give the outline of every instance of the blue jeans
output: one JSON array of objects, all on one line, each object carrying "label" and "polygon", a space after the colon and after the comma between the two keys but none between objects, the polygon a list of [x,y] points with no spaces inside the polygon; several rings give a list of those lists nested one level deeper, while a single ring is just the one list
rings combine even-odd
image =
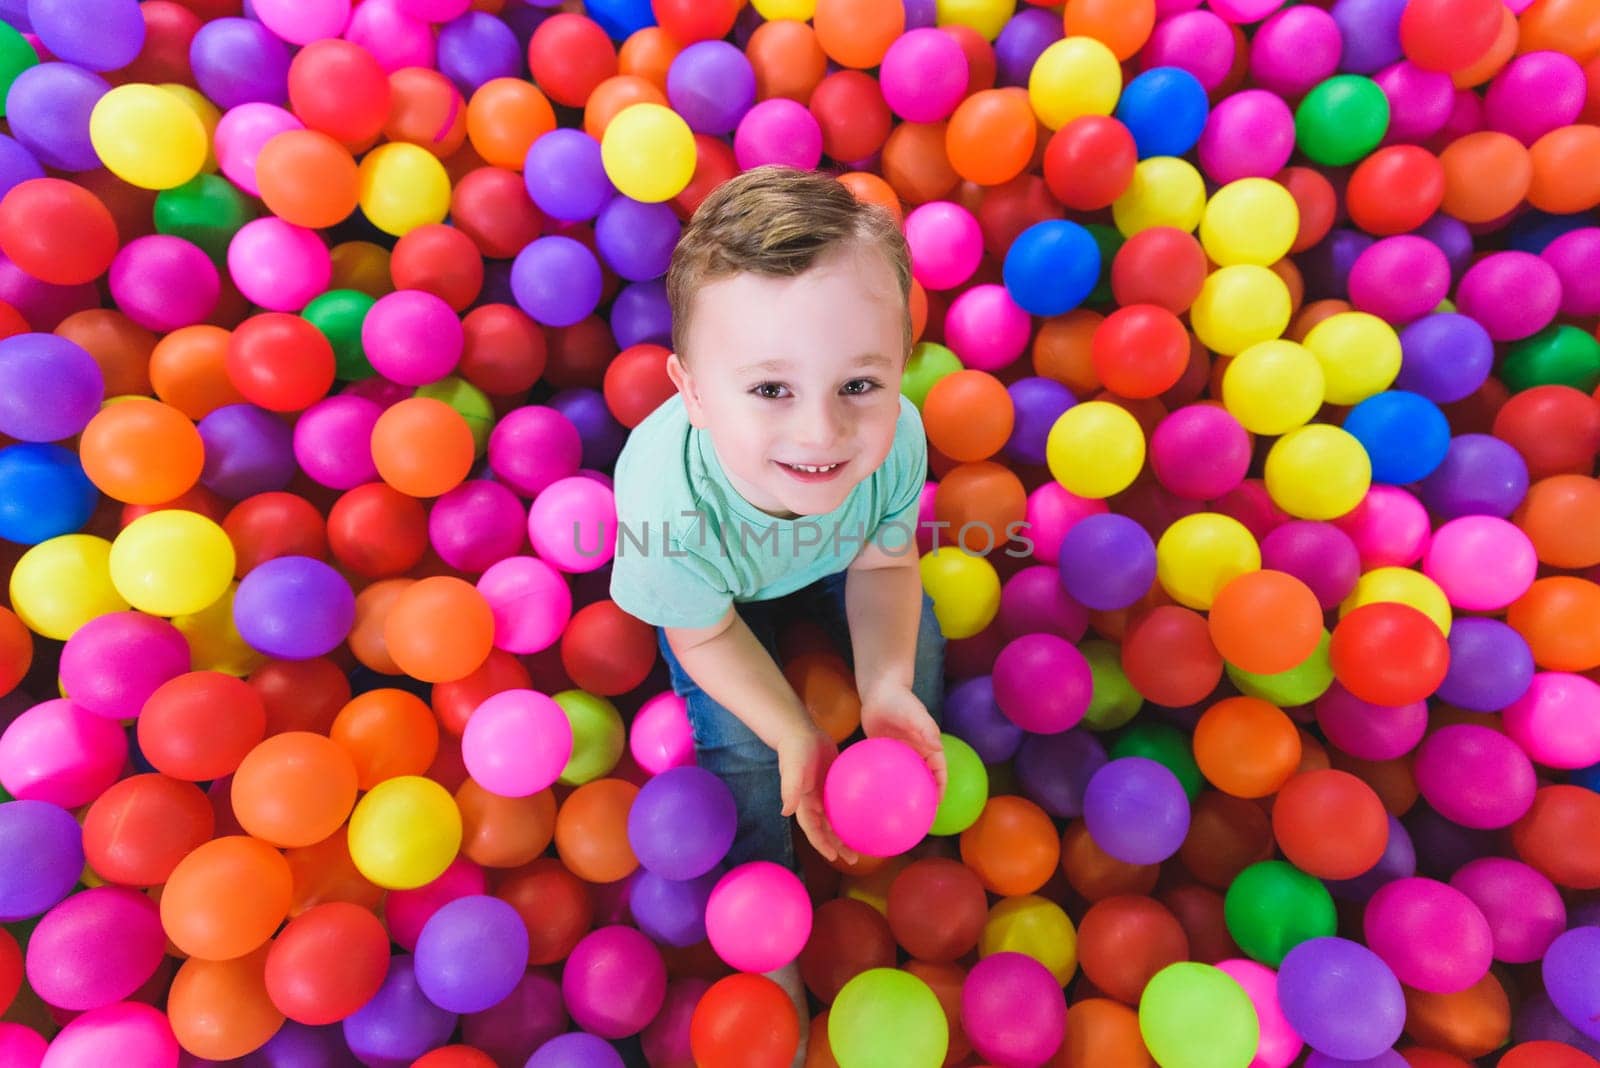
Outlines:
[{"label": "blue jeans", "polygon": [[[767,860],[798,871],[788,819],[783,817],[777,756],[743,721],[707,695],[679,664],[661,629],[657,638],[676,693],[685,699],[699,765],[720,777],[734,794],[738,815],[737,835],[725,862],[728,867],[753,860]],[[784,620],[798,616],[817,619],[848,661],[853,664],[845,598],[846,572],[841,570],[787,596],[773,600],[736,604],[736,610],[763,646],[776,658],[778,633]],[[916,646],[913,691],[938,723],[942,718],[944,639],[933,611],[933,600],[924,592]]]}]

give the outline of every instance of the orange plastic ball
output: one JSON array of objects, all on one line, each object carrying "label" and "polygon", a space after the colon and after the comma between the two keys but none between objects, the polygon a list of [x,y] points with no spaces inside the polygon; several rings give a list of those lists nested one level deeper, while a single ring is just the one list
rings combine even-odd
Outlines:
[{"label": "orange plastic ball", "polygon": [[1047,882],[1060,859],[1060,841],[1048,814],[1035,802],[1019,796],[1002,795],[989,798],[978,820],[959,836],[961,859],[976,872],[987,890],[1007,897],[1034,893]]},{"label": "orange plastic ball", "polygon": [[390,609],[384,628],[384,636],[390,655],[405,674],[426,682],[449,682],[466,677],[483,664],[493,646],[494,618],[487,602],[472,584],[450,576],[433,576],[416,581],[401,592]]},{"label": "orange plastic ball", "polygon": [[1208,629],[1215,646],[1224,659],[1245,671],[1257,674],[1274,674],[1294,668],[1314,652],[1322,637],[1322,610],[1315,594],[1301,579],[1283,572],[1263,569],[1235,577],[1220,589],[1209,612]]},{"label": "orange plastic ball", "polygon": [[604,778],[595,780],[576,789],[561,806],[557,814],[554,835],[557,852],[565,866],[580,878],[592,883],[610,883],[626,877],[637,868],[638,862],[627,836],[627,815],[640,788],[621,779]]},{"label": "orange plastic ball", "polygon": [[160,504],[178,497],[197,484],[204,464],[204,446],[196,425],[178,409],[150,398],[132,398],[105,405],[87,424],[81,434],[78,452],[86,475],[101,492],[118,501],[135,504]]},{"label": "orange plastic ball", "polygon": [[327,838],[343,825],[354,807],[357,794],[356,768],[346,751],[329,738],[307,732],[287,732],[262,741],[246,756],[231,780],[232,810],[244,829],[257,838],[282,847],[307,846]]},{"label": "orange plastic ball", "polygon": [[985,460],[999,452],[1011,435],[1014,425],[1014,406],[1005,385],[993,375],[980,370],[963,370],[951,373],[937,380],[928,392],[923,407],[923,419],[930,443],[940,452],[954,460],[967,462]]},{"label": "orange plastic ball", "polygon": [[262,841],[242,836],[227,836],[201,844],[178,864],[165,884],[160,903],[161,921],[169,939],[183,953],[206,960],[228,960],[248,954],[265,944],[287,915],[292,893],[290,866],[281,853]]},{"label": "orange plastic ball", "polygon": [[1295,724],[1282,710],[1263,700],[1242,696],[1223,699],[1205,711],[1195,729],[1193,744],[1195,759],[1204,777],[1224,793],[1243,798],[1260,798],[1274,793],[1293,775],[1301,760],[1301,744]]},{"label": "orange plastic ball", "polygon": [[1388,842],[1388,816],[1379,797],[1366,783],[1348,772],[1329,769],[1301,773],[1290,779],[1280,790],[1272,809],[1272,830],[1285,857],[1304,872],[1323,879],[1351,879],[1368,871],[1378,862]]},{"label": "orange plastic ball", "polygon": [[373,428],[371,439],[372,458],[383,481],[401,492],[417,498],[437,498],[459,485],[470,473],[475,455],[475,445],[471,429],[463,417],[443,401],[427,397],[414,397],[400,401],[384,411]]}]

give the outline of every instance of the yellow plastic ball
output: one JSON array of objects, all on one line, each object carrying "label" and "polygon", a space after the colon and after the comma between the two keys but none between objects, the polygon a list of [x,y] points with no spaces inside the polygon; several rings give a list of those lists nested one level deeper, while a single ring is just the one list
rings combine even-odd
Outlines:
[{"label": "yellow plastic ball", "polygon": [[1171,227],[1188,232],[1195,230],[1202,218],[1206,202],[1204,181],[1199,171],[1187,161],[1176,157],[1159,156],[1146,159],[1137,164],[1127,189],[1112,205],[1113,223],[1126,238],[1153,227]]},{"label": "yellow plastic ball", "polygon": [[95,103],[89,118],[89,138],[98,157],[110,172],[133,186],[160,191],[180,185],[199,175],[207,157],[209,145],[206,129],[196,112],[177,96],[157,86],[143,83],[130,83],[114,87]]},{"label": "yellow plastic ball", "polygon": [[765,21],[783,20],[808,21],[815,15],[816,0],[752,0],[752,5]]},{"label": "yellow plastic ball", "polygon": [[1208,610],[1221,589],[1239,575],[1259,570],[1261,566],[1260,550],[1254,535],[1239,521],[1219,513],[1197,513],[1180,518],[1163,533],[1157,544],[1157,581],[1178,604],[1198,610]]},{"label": "yellow plastic ball", "polygon": [[1422,572],[1405,567],[1381,567],[1362,574],[1352,592],[1340,606],[1340,618],[1359,607],[1373,603],[1401,603],[1416,609],[1431,619],[1448,638],[1453,619],[1448,599],[1440,587]]},{"label": "yellow plastic ball", "polygon": [[1281,185],[1266,178],[1252,177],[1231,182],[1218,190],[1207,203],[1200,222],[1199,234],[1202,245],[1209,258],[1220,266],[1247,264],[1269,266],[1287,255],[1298,233],[1299,223],[1298,207],[1291,194]]},{"label": "yellow plastic ball", "polygon": [[1002,952],[1016,952],[1031,957],[1046,967],[1063,987],[1070,981],[1077,968],[1077,932],[1068,914],[1057,903],[1038,895],[1021,895],[1001,899],[990,909],[979,941],[978,952],[980,959]]},{"label": "yellow plastic ball", "polygon": [[441,785],[425,777],[410,775],[385,779],[359,800],[348,823],[348,841],[351,857],[358,871],[373,884],[388,890],[414,889],[432,881],[443,873],[458,853],[462,838],[461,814],[451,794]]},{"label": "yellow plastic ball", "polygon": [[1317,324],[1306,335],[1304,343],[1323,366],[1326,402],[1349,407],[1388,388],[1395,381],[1401,366],[1402,351],[1398,335],[1386,321],[1368,313],[1351,311],[1335,314]]},{"label": "yellow plastic ball", "polygon": [[1209,274],[1190,310],[1190,323],[1197,337],[1209,349],[1222,355],[1234,356],[1257,344],[1279,338],[1288,325],[1292,314],[1292,300],[1287,284],[1268,267],[1252,264],[1237,264],[1223,267]]},{"label": "yellow plastic ball", "polygon": [[1103,499],[1119,493],[1133,483],[1144,465],[1146,446],[1143,430],[1132,414],[1120,406],[1104,401],[1090,401],[1071,407],[1056,420],[1047,437],[1046,448],[1047,465],[1054,479],[1075,496],[1092,499]]},{"label": "yellow plastic ball", "polygon": [[1330,520],[1349,513],[1361,503],[1371,486],[1371,463],[1366,451],[1356,438],[1341,428],[1325,424],[1312,424],[1291,431],[1272,444],[1265,463],[1265,484],[1269,495],[1276,505],[1291,516],[1312,520]]},{"label": "yellow plastic ball", "polygon": [[203,94],[191,86],[168,82],[159,84],[161,89],[175,96],[198,117],[205,131],[207,143],[206,156],[201,168],[201,173],[215,173],[220,167],[214,151],[215,131],[221,117],[221,110]]},{"label": "yellow plastic ball", "polygon": [[621,193],[637,201],[648,203],[664,202],[681,193],[693,176],[697,155],[692,131],[684,119],[668,107],[652,103],[638,103],[625,108],[608,124],[602,137],[602,163],[607,176]]},{"label": "yellow plastic ball", "polygon": [[448,213],[451,196],[450,179],[441,161],[422,147],[407,142],[390,142],[373,149],[362,159],[359,169],[359,204],[363,213],[372,224],[384,232],[399,237],[420,226],[442,222]]},{"label": "yellow plastic ball", "polygon": [[1053,131],[1085,115],[1111,115],[1122,90],[1121,67],[1111,49],[1095,38],[1076,36],[1054,42],[1041,53],[1031,69],[1028,85],[1030,101],[1036,115],[1045,126]]},{"label": "yellow plastic ball", "polygon": [[130,604],[119,594],[112,581],[109,562],[112,544],[104,538],[84,534],[67,534],[43,541],[26,550],[13,567],[9,587],[10,605],[28,630],[47,638],[64,642],[84,624],[107,613],[128,610]]},{"label": "yellow plastic ball", "polygon": [[972,28],[989,41],[994,41],[1015,12],[1017,5],[1015,0],[936,0],[936,20],[938,25],[963,25]]},{"label": "yellow plastic ball", "polygon": [[212,603],[198,612],[174,617],[172,623],[184,637],[190,649],[191,670],[220,672],[242,678],[250,674],[267,661],[267,657],[247,644],[239,633],[233,617],[233,605],[238,583],[231,583],[226,591]]},{"label": "yellow plastic ball", "polygon": [[932,599],[942,634],[951,639],[970,637],[979,633],[994,619],[999,609],[1001,588],[998,576],[992,564],[982,557],[967,553],[956,546],[944,545],[920,557],[919,568],[923,587]]},{"label": "yellow plastic ball", "polygon": [[1309,422],[1322,406],[1324,389],[1321,363],[1302,345],[1283,338],[1252,345],[1229,362],[1222,379],[1222,398],[1224,406],[1246,430],[1258,435],[1279,436]]},{"label": "yellow plastic ball", "polygon": [[233,544],[221,526],[205,516],[185,510],[169,509],[145,514],[126,526],[112,543],[109,558],[110,577],[118,592],[135,609],[157,616],[176,616],[200,612],[225,594],[234,576],[236,559]]}]

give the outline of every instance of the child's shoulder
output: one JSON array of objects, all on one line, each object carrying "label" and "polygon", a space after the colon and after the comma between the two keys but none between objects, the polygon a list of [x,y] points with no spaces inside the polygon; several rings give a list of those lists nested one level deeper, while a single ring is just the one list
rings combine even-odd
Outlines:
[{"label": "child's shoulder", "polygon": [[675,393],[632,428],[615,463],[613,481],[619,501],[630,492],[659,486],[663,479],[671,479],[673,472],[683,473],[685,452],[689,441],[691,425],[680,394]]}]

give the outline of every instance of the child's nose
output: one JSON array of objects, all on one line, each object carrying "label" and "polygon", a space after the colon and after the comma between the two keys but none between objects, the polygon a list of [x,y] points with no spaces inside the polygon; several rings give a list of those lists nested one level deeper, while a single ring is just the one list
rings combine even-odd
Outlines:
[{"label": "child's nose", "polygon": [[837,404],[830,399],[804,406],[799,413],[799,418],[793,432],[796,442],[804,447],[822,449],[835,444],[844,434],[845,422]]}]

